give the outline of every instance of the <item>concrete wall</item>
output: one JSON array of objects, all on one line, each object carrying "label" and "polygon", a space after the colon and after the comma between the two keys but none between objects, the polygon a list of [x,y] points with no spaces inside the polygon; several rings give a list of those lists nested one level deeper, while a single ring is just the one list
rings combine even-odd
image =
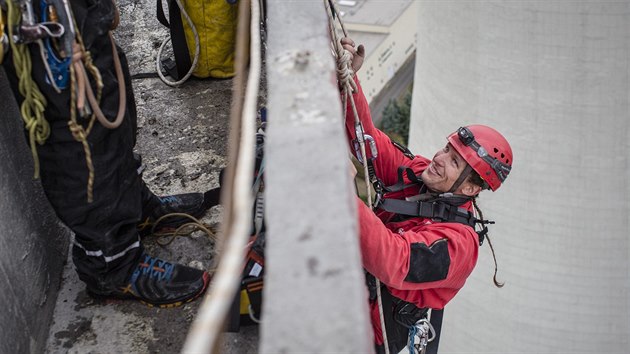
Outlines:
[{"label": "concrete wall", "polygon": [[419,10],[419,33],[410,137],[413,152],[430,156],[445,143],[445,136],[461,125],[475,123],[493,125],[508,138],[514,150],[514,168],[505,185],[496,193],[484,192],[479,200],[485,216],[497,221],[491,231],[499,264],[499,279],[507,282],[503,289],[495,289],[492,284],[493,263],[487,243],[481,249],[477,268],[460,294],[446,307],[441,353],[481,352],[486,353],[629,353],[629,258],[629,127],[630,1],[454,1],[444,2],[422,1]]},{"label": "concrete wall", "polygon": [[335,79],[334,61],[331,55],[323,2],[290,2],[275,0],[267,2],[268,20],[267,80],[268,84],[268,121],[266,145],[265,193],[267,232],[265,258],[266,268],[260,353],[367,353],[373,350],[366,292],[359,251],[355,196],[351,181],[347,146],[342,123],[341,106]]},{"label": "concrete wall", "polygon": [[0,221],[2,232],[0,239],[0,296],[4,304],[0,316],[0,353],[38,353],[43,352],[52,318],[57,292],[61,277],[63,264],[66,259],[69,239],[69,231],[59,223],[42,191],[39,181],[33,181],[33,161],[25,140],[22,120],[7,81],[4,69],[0,66],[0,111],[2,115],[0,122],[0,158],[2,162],[0,169]]},{"label": "concrete wall", "polygon": [[[393,77],[394,75],[407,60],[412,57],[416,49],[417,27],[417,13],[418,1],[412,1],[409,5],[393,23],[389,27],[385,27],[387,31],[387,37],[375,48],[366,48],[366,53],[367,57],[364,63],[359,76],[361,80],[361,84],[369,104],[375,96],[377,96]],[[362,28],[348,23],[349,36],[353,39],[353,32]],[[389,6],[384,1],[381,6]],[[370,28],[365,28],[366,32]]]}]

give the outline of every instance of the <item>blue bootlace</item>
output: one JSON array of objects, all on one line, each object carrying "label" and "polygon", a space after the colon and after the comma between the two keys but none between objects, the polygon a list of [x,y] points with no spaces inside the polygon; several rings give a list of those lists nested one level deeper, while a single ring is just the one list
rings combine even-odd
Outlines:
[{"label": "blue bootlace", "polygon": [[174,265],[158,258],[145,255],[144,263],[146,266],[142,264],[138,266],[134,274],[133,278],[134,282],[141,273],[157,280],[158,281],[170,280],[172,276]]}]

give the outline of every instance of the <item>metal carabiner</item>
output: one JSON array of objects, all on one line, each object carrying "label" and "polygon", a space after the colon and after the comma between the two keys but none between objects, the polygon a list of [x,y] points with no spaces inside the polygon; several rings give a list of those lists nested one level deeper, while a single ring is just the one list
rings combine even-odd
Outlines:
[{"label": "metal carabiner", "polygon": [[435,339],[436,335],[435,331],[429,320],[427,318],[423,318],[416,323],[415,326],[418,329],[415,336],[419,338],[419,343],[415,344],[415,338],[411,338],[414,342],[414,347],[416,351],[420,354],[425,354],[429,342],[433,341]]},{"label": "metal carabiner", "polygon": [[[364,142],[366,142],[369,147],[371,156],[367,160],[374,160],[378,156],[378,152],[377,148],[376,143],[373,137],[367,134],[363,134]],[[360,140],[356,139],[353,139],[353,147],[355,151],[355,155],[360,163],[364,163],[363,162],[362,156],[360,148]]]},{"label": "metal carabiner", "polygon": [[64,26],[58,23],[52,22],[48,22],[36,23],[35,15],[31,1],[27,0],[21,0],[19,3],[19,7],[22,15],[21,22],[17,27],[12,39],[17,44],[25,44],[32,43],[45,38],[60,38],[65,32]]}]

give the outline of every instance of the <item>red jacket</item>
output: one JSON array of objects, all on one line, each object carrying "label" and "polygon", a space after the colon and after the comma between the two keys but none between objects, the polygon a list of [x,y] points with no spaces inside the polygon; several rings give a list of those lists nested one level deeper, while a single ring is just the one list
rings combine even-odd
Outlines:
[{"label": "red jacket", "polygon": [[[360,244],[364,268],[385,284],[392,295],[422,308],[442,309],[456,294],[462,287],[475,266],[478,255],[479,239],[472,227],[459,223],[435,222],[427,218],[416,217],[399,222],[389,222],[393,214],[380,210],[373,212],[357,197],[360,232]],[[387,136],[373,125],[368,105],[357,78],[356,80],[359,91],[353,95],[358,114],[366,134],[371,135],[377,144],[378,154],[374,162],[374,171],[386,187],[398,182],[398,166],[410,167],[418,177],[431,161],[425,157],[405,155],[402,150],[395,146]],[[377,302],[370,303],[372,323],[377,344],[383,344]],[[350,140],[355,139],[354,114],[349,101],[346,116],[347,133]],[[417,194],[418,188],[409,188],[399,192],[388,193],[384,197],[400,199]],[[471,211],[471,201],[461,206]],[[405,182],[410,183],[405,174]]]}]

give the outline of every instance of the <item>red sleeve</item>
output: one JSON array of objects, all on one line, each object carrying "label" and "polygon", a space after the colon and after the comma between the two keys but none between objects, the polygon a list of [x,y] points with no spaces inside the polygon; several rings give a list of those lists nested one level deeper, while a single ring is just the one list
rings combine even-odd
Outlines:
[{"label": "red sleeve", "polygon": [[[375,172],[385,185],[392,185],[398,182],[397,177],[398,166],[409,166],[420,163],[425,167],[429,161],[423,157],[417,155],[413,160],[393,144],[388,136],[374,126],[368,104],[357,77],[355,75],[355,81],[357,85],[358,91],[352,95],[355,105],[358,117],[363,127],[364,133],[370,136],[375,140],[377,149],[377,157],[374,161]],[[345,121],[348,139],[352,153],[356,155],[352,140],[356,138],[355,119],[354,112],[350,98],[348,98]],[[368,157],[372,156],[366,141],[366,153]],[[415,171],[419,168],[413,168]]]},{"label": "red sleeve", "polygon": [[[387,285],[402,290],[416,290],[434,288],[461,288],[476,264],[478,247],[476,235],[473,229],[465,225],[453,223],[436,223],[428,225],[419,225],[405,230],[401,228],[396,232],[391,231],[382,222],[361,200],[357,198],[360,234],[360,245],[364,268]],[[439,262],[423,259],[429,253],[417,253],[417,249],[431,250],[440,247],[440,257]],[[445,254],[448,258],[443,274],[435,274],[435,268],[441,266],[437,263],[443,263]]]}]

